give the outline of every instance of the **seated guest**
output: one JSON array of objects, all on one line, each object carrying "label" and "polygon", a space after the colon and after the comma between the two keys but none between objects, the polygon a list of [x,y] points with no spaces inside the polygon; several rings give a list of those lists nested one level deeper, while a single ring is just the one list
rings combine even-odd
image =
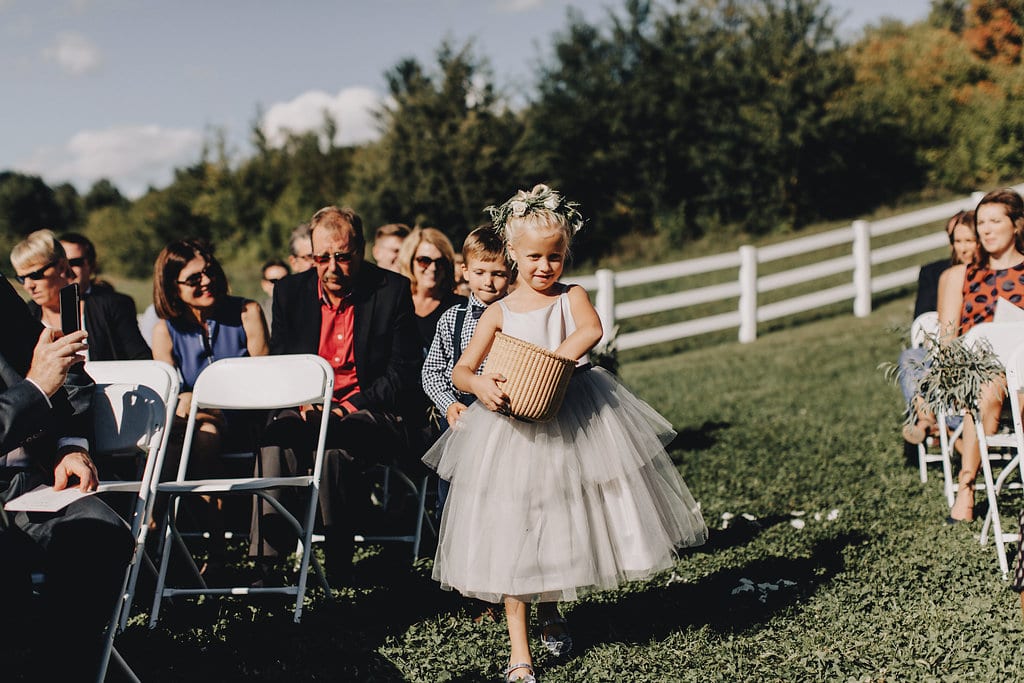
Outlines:
[{"label": "seated guest", "polygon": [[[940,277],[938,306],[940,337],[943,341],[964,334],[976,324],[993,321],[997,302],[1001,298],[1024,309],[1024,200],[1013,189],[1002,189],[985,194],[975,210],[975,234],[978,241],[978,257],[973,263],[954,265]],[[974,513],[974,482],[981,460],[974,419],[969,415],[965,418],[961,450],[962,459],[955,502],[947,519],[949,523],[972,520]],[[1005,397],[1005,383],[995,382],[983,388],[977,404],[983,427],[989,434],[995,432]]]},{"label": "seated guest", "polygon": [[310,241],[310,227],[308,223],[299,224],[292,232],[289,241],[289,249],[290,251],[288,259],[291,273],[299,273],[310,269],[313,265],[310,259],[310,253],[309,249]]},{"label": "seated guest", "polygon": [[[55,513],[0,512],[0,601],[3,605],[4,628],[0,630],[0,651],[19,652],[36,647],[38,652],[25,658],[32,671],[18,672],[12,659],[5,656],[3,680],[30,680],[93,681],[98,676],[104,628],[113,614],[134,544],[127,524],[94,495],[79,500]],[[0,311],[5,327],[0,339],[0,454],[20,450],[23,467],[12,466],[0,459],[0,505],[44,483],[60,490],[72,486],[88,491],[97,488],[97,470],[89,455],[92,385],[81,364],[87,334],[83,330],[65,336],[33,320],[23,302],[5,278],[0,278]],[[22,278],[43,270],[43,276],[59,266],[30,262],[31,270],[17,269]],[[41,570],[46,574],[38,600],[33,597],[31,572]]]},{"label": "seated guest", "polygon": [[272,259],[265,262],[261,269],[261,287],[267,297],[259,303],[262,309],[269,329],[272,319],[272,301],[274,286],[281,279],[289,274],[289,270],[287,264],[283,261],[279,259]]},{"label": "seated guest", "polygon": [[[969,264],[976,258],[977,252],[974,212],[960,211],[949,220],[946,229],[951,246],[950,258],[927,264],[921,268],[915,305],[915,319],[923,313],[936,310],[937,305],[938,285],[941,275],[952,266],[960,264]],[[905,349],[900,355],[899,364],[901,371],[901,387],[909,410],[915,411],[915,422],[904,426],[903,435],[906,442],[912,445],[920,444],[938,428],[935,415],[920,408],[915,395],[925,356],[925,347]]]},{"label": "seated guest", "polygon": [[65,233],[58,238],[64,250],[72,273],[71,281],[79,284],[83,310],[83,326],[89,333],[89,348],[88,355],[90,360],[129,360],[150,359],[152,355],[150,348],[140,332],[135,302],[131,297],[117,292],[109,284],[95,279],[98,271],[95,247],[89,239],[77,233]]},{"label": "seated guest", "polygon": [[[154,264],[154,303],[160,319],[154,328],[153,358],[170,363],[179,369],[182,380],[172,437],[180,444],[191,405],[192,389],[201,371],[216,360],[233,357],[268,355],[266,324],[260,306],[254,301],[228,295],[228,283],[222,268],[207,245],[195,239],[185,239],[170,243],[161,251]],[[198,415],[190,463],[194,469],[188,476],[215,476],[219,473],[218,460],[222,445],[230,431],[235,438],[245,437],[243,417],[205,409]],[[224,535],[215,533],[221,526],[220,516],[208,510],[212,537],[222,544]],[[161,480],[175,477],[178,457],[167,457]],[[211,556],[219,555],[222,547],[211,544]]]},{"label": "seated guest", "polygon": [[403,243],[410,232],[410,228],[406,225],[399,223],[394,223],[381,226],[377,229],[371,251],[374,261],[379,267],[396,272],[400,272],[399,263],[399,253]]},{"label": "seated guest", "polygon": [[[353,534],[369,505],[369,487],[364,474],[372,465],[404,459],[419,464],[409,452],[404,423],[410,394],[418,390],[422,354],[415,325],[408,280],[364,261],[363,220],[351,209],[330,206],[317,211],[311,222],[312,270],[288,276],[275,285],[271,350],[272,354],[317,353],[334,368],[335,383],[320,494],[320,510],[324,527],[327,570],[331,582],[345,583],[352,570]],[[291,476],[309,470],[320,422],[317,407],[303,406],[279,412],[267,426],[256,473],[265,476]],[[250,554],[262,559],[258,566],[267,571],[276,559],[295,550],[296,535],[267,502],[259,502],[254,509]],[[301,503],[284,490],[277,495],[290,507]]]}]

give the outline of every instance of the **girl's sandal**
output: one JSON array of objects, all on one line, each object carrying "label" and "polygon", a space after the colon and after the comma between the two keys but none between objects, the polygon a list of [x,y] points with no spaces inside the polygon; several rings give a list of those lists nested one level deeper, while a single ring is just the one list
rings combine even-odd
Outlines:
[{"label": "girl's sandal", "polygon": [[[568,655],[572,650],[574,645],[572,637],[568,630],[566,621],[563,617],[559,616],[547,619],[542,622],[541,637],[541,641],[544,646],[550,653],[556,657],[562,657]],[[549,634],[544,631],[552,626],[559,626],[561,632],[557,634]]]},{"label": "girl's sandal", "polygon": [[[537,683],[537,679],[534,674],[534,670],[531,664],[527,663],[518,663],[514,664],[510,664],[504,671],[504,679],[505,683],[511,683],[517,681],[524,683]],[[515,678],[511,678],[511,673],[520,669],[527,669],[528,671],[527,675]]]}]

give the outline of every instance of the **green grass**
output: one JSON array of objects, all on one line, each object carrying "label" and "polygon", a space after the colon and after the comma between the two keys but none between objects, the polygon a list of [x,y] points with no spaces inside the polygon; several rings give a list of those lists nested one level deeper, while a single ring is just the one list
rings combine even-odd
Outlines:
[{"label": "green grass", "polygon": [[[896,357],[901,343],[888,329],[909,323],[910,300],[887,301],[870,318],[835,317],[772,333],[747,346],[731,343],[623,365],[623,379],[672,421],[681,434],[670,451],[714,530],[706,546],[683,553],[673,569],[650,580],[563,605],[578,644],[578,655],[561,665],[538,653],[538,673],[546,683],[600,680],[659,681],[747,681],[1020,680],[1024,665],[1022,617],[1017,599],[1000,576],[993,547],[977,545],[978,525],[947,527],[938,469],[925,486],[902,460],[900,396],[875,367]],[[329,599],[313,591],[301,624],[293,625],[285,600],[268,600],[256,606],[237,600],[180,601],[167,608],[158,630],[147,631],[140,614],[117,640],[118,648],[144,681],[215,680],[226,681],[343,680],[496,681],[508,654],[503,623],[474,623],[475,607],[432,584],[427,558],[411,566],[404,548],[364,551],[356,565],[364,588],[342,590]],[[779,586],[735,593],[744,581]],[[729,528],[721,529],[723,513],[735,514]],[[1006,507],[1011,514],[1020,506],[1019,498]]]}]

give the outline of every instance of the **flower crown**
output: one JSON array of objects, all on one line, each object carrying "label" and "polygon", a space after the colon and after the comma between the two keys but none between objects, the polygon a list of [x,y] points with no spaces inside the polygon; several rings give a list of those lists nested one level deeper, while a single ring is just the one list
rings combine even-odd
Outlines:
[{"label": "flower crown", "polygon": [[584,219],[578,210],[579,203],[566,201],[560,193],[543,184],[535,186],[530,192],[521,190],[500,206],[489,205],[484,209],[490,216],[494,229],[504,237],[507,223],[511,218],[519,218],[536,211],[546,210],[563,217],[571,235],[575,235],[583,226]]}]

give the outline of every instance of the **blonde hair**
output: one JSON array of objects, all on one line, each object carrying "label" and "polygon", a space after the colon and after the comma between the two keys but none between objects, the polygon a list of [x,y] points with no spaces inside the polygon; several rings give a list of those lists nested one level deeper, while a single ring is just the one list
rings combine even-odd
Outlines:
[{"label": "blonde hair", "polygon": [[70,270],[66,260],[66,252],[53,231],[45,229],[32,232],[23,240],[14,246],[10,255],[10,260],[15,270],[21,269],[36,261],[48,262],[63,262],[65,272]]},{"label": "blonde hair", "polygon": [[406,276],[411,282],[411,290],[414,294],[417,290],[418,283],[413,266],[414,259],[419,245],[424,242],[433,246],[441,252],[442,256],[448,264],[443,273],[437,273],[438,287],[439,292],[453,291],[455,285],[454,272],[454,248],[450,241],[440,230],[433,228],[422,228],[416,227],[404,240],[398,256],[398,263],[401,274]]}]

